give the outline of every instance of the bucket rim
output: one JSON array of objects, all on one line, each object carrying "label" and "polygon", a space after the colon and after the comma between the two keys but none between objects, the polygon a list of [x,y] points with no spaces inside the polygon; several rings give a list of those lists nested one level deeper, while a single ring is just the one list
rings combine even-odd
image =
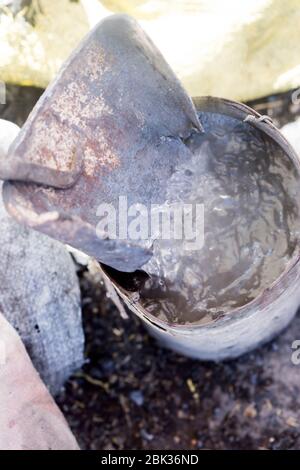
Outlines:
[{"label": "bucket rim", "polygon": [[[119,295],[126,301],[139,317],[156,328],[172,334],[188,334],[200,329],[213,329],[239,319],[250,316],[254,310],[261,310],[268,307],[281,296],[283,292],[289,283],[290,278],[297,278],[298,264],[300,260],[300,246],[296,246],[292,257],[279,277],[251,301],[239,307],[233,309],[222,317],[205,323],[196,323],[178,324],[159,319],[145,309],[139,302],[135,300],[135,296],[117,283],[117,281],[105,272],[105,267],[100,263],[104,275],[112,282]],[[272,120],[261,115],[249,106],[233,100],[210,96],[192,97],[197,112],[207,112],[226,115],[247,123],[262,132],[268,135],[284,152],[290,159],[296,168],[300,178],[300,158],[292,146],[283,135],[279,129],[273,124]]]}]

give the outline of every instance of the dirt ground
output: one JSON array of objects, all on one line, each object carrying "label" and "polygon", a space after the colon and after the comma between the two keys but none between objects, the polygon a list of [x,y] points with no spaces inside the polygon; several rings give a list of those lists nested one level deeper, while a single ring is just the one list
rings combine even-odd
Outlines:
[{"label": "dirt ground", "polygon": [[[106,293],[104,287],[84,268],[79,273],[82,295],[83,319],[86,341],[86,365],[71,378],[57,400],[80,444],[85,449],[300,449],[300,365],[294,365],[291,360],[293,340],[300,340],[300,313],[286,331],[270,344],[237,360],[219,364],[203,363],[185,358],[162,348],[150,337],[139,320],[129,312],[129,320],[122,319]],[[1,116],[21,125],[42,90],[9,87],[7,105],[1,107]],[[299,113],[299,106],[291,105],[290,92],[251,103],[263,114],[268,114],[280,125],[293,120]]]}]

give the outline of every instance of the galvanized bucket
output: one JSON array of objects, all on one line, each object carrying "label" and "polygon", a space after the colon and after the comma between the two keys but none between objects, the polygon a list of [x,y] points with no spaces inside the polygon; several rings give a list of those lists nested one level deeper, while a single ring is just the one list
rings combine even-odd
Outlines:
[{"label": "galvanized bucket", "polygon": [[[205,325],[181,325],[169,324],[150,313],[142,306],[137,292],[129,290],[130,280],[130,274],[121,274],[102,265],[102,271],[106,281],[112,285],[131,311],[140,317],[149,331],[161,344],[189,357],[205,360],[223,360],[237,357],[272,339],[284,329],[294,317],[300,304],[300,292],[299,285],[300,275],[299,246],[293,256],[282,275],[256,298],[248,304],[233,310],[224,317]],[[216,113],[230,116],[250,124],[273,139],[290,159],[298,173],[300,173],[300,161],[296,153],[280,132],[272,123],[270,119],[260,115],[245,105],[233,101],[210,97],[194,98],[197,111],[203,113]]]}]

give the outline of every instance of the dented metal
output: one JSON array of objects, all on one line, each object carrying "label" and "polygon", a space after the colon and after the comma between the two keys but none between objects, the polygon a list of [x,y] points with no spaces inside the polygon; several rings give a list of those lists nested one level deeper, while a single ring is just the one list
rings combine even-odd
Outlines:
[{"label": "dented metal", "polygon": [[165,60],[134,19],[124,15],[115,15],[104,20],[86,37],[62,68],[57,78],[48,88],[35,107],[9,152],[7,160],[0,160],[0,178],[10,181],[4,184],[3,196],[8,212],[19,221],[83,251],[101,261],[123,271],[133,271],[144,264],[151,256],[151,250],[145,241],[109,240],[96,234],[97,216],[97,207],[102,203],[116,204],[120,195],[127,195],[129,205],[137,202],[142,204],[161,203],[165,201],[165,182],[169,177],[176,162],[185,157],[187,151],[183,141],[195,129],[202,130],[193,104]]}]

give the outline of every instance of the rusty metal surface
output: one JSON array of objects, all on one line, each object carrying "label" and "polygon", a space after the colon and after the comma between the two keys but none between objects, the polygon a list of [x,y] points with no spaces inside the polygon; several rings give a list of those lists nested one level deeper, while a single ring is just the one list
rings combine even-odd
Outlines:
[{"label": "rusty metal surface", "polygon": [[102,202],[117,205],[119,196],[127,195],[129,205],[136,202],[144,204],[161,203],[165,201],[165,184],[178,160],[189,157],[189,152],[182,141],[195,129],[202,130],[192,102],[160,53],[134,20],[124,15],[115,15],[104,20],[86,37],[63,67],[55,81],[48,88],[35,107],[10,150],[7,161],[0,161],[0,177],[6,180],[3,190],[4,201],[9,212],[17,220],[71,245],[120,270],[132,271],[144,264],[152,254],[146,241],[124,241],[100,239],[96,236],[97,208]]}]

